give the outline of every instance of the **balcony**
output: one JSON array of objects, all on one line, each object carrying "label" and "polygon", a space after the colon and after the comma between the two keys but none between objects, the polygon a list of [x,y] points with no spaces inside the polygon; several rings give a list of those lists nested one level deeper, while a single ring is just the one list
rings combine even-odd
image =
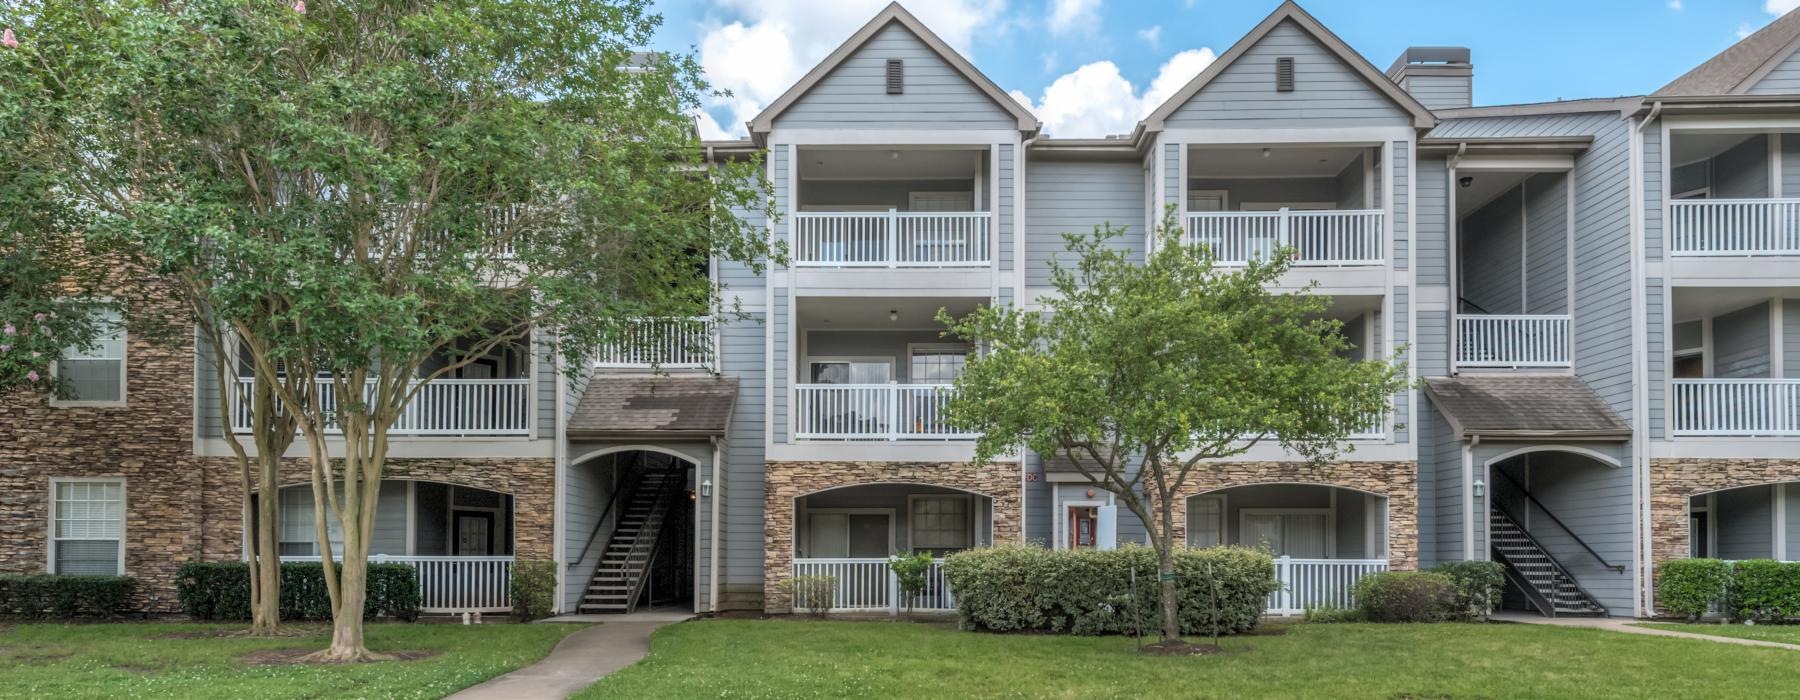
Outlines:
[{"label": "balcony", "polygon": [[[425,385],[388,432],[393,435],[432,436],[524,436],[532,433],[530,402],[531,378],[511,378],[507,379],[437,379]],[[250,402],[255,382],[254,378],[240,377],[231,396],[231,427],[234,432],[245,433],[251,428]],[[325,414],[336,414],[339,399],[335,386],[323,380],[319,385],[321,409]],[[334,434],[339,431],[335,424],[329,424],[327,431]],[[373,392],[374,382],[369,382],[369,391]]]},{"label": "balcony", "polygon": [[1384,212],[1378,209],[1342,210],[1293,210],[1282,208],[1273,211],[1224,211],[1191,213],[1186,216],[1184,243],[1190,246],[1206,246],[1220,266],[1243,266],[1252,260],[1269,258],[1278,248],[1292,248],[1294,267],[1378,266],[1384,264],[1382,248]]},{"label": "balcony", "polygon": [[858,267],[903,268],[986,267],[991,265],[990,212],[906,212],[890,209],[884,212],[802,212],[795,215],[793,257],[796,267]]},{"label": "balcony", "polygon": [[1757,436],[1800,437],[1800,379],[1675,379],[1673,383],[1673,410],[1671,416],[1671,434],[1677,436]]},{"label": "balcony", "polygon": [[1572,366],[1571,332],[1572,316],[1568,314],[1526,315],[1481,315],[1459,314],[1455,317],[1454,363],[1459,368],[1566,368]]},{"label": "balcony", "polygon": [[1668,208],[1668,251],[1671,256],[1700,257],[1800,256],[1800,199],[1783,198],[1779,199],[1692,199],[1671,201]]},{"label": "balcony", "polygon": [[660,317],[641,319],[628,328],[617,341],[602,348],[593,365],[599,369],[709,369],[715,367],[718,337],[713,319],[706,317]]},{"label": "balcony", "polygon": [[954,390],[950,384],[889,384],[803,384],[795,387],[795,438],[803,440],[964,440],[976,438],[976,434],[961,432],[950,426],[944,409]]}]

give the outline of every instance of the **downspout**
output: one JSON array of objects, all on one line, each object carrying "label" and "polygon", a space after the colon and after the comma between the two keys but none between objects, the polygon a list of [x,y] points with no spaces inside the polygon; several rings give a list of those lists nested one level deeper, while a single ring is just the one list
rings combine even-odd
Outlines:
[{"label": "downspout", "polygon": [[553,528],[552,559],[555,563],[557,596],[553,608],[557,613],[572,612],[563,609],[566,603],[566,576],[565,525],[566,509],[563,502],[567,497],[566,483],[567,455],[566,411],[569,385],[568,376],[561,370],[562,359],[553,354],[552,364],[556,375],[556,398],[553,407],[555,414],[555,430],[553,448],[553,482],[555,497],[553,505]]},{"label": "downspout", "polygon": [[712,474],[707,489],[710,515],[709,532],[710,543],[709,560],[709,580],[708,611],[716,614],[719,610],[719,597],[720,583],[719,572],[720,550],[720,498],[719,494],[722,456],[719,436],[710,437],[712,448]]},{"label": "downspout", "polygon": [[1465,561],[1475,561],[1475,530],[1477,521],[1476,500],[1474,493],[1474,475],[1473,452],[1480,442],[1480,434],[1471,435],[1463,450],[1463,467],[1464,481],[1463,488],[1465,504]]},{"label": "downspout", "polygon": [[[1025,163],[1031,146],[1042,137],[1041,130],[1021,143],[1015,170],[1015,235],[1020,239],[1015,241],[1014,280],[1014,305],[1021,309],[1025,304],[1025,256],[1023,252],[1023,233],[1026,226],[1026,199],[1023,185],[1019,184],[1025,176]],[[1019,457],[1019,512],[1017,516],[1019,529],[1018,544],[1025,544],[1028,540],[1027,530],[1028,498],[1028,449],[1021,445]],[[994,544],[992,516],[990,513],[989,542]]]}]

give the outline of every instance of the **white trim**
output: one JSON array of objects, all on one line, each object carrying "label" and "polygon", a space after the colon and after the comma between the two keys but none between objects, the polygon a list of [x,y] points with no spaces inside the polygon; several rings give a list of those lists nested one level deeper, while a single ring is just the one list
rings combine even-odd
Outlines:
[{"label": "white trim", "polygon": [[[608,446],[591,451],[582,453],[577,457],[570,458],[568,466],[572,468],[604,456],[625,452],[636,451],[644,451],[664,454],[688,462],[696,468],[703,462],[700,458],[677,450],[662,446],[649,444],[619,444]],[[699,438],[691,442],[703,442],[706,438]]]},{"label": "white trim", "polygon": [[[1264,508],[1239,508],[1238,545],[1246,547],[1257,547],[1258,543],[1247,543],[1243,541],[1246,531],[1245,522],[1248,516],[1261,515],[1325,515],[1326,519],[1323,533],[1326,548],[1325,559],[1336,558],[1336,517],[1335,498],[1332,506],[1321,508],[1314,507],[1308,508],[1295,507],[1287,508],[1274,507]],[[1330,492],[1335,494],[1335,488]],[[1277,556],[1292,556],[1277,554]]]},{"label": "white trim", "polygon": [[126,575],[126,553],[130,518],[129,503],[129,489],[126,476],[111,477],[50,477],[48,483],[46,511],[47,517],[45,571],[50,574],[61,574],[56,569],[56,543],[59,538],[56,533],[57,507],[57,492],[59,484],[72,483],[82,483],[119,484],[120,502],[117,565],[116,575]]},{"label": "white trim", "polygon": [[1369,127],[1251,128],[1221,127],[1199,128],[1171,128],[1160,131],[1164,143],[1205,144],[1210,147],[1247,144],[1294,144],[1339,146],[1376,145],[1395,140],[1407,140],[1416,134],[1411,126],[1375,126]]},{"label": "white trim", "polygon": [[1333,209],[1337,206],[1335,202],[1281,201],[1242,201],[1237,211],[1277,211],[1283,209],[1289,209],[1297,211],[1317,211]]},{"label": "white trim", "polygon": [[1483,463],[1485,467],[1490,467],[1518,456],[1543,452],[1566,452],[1581,455],[1595,460],[1616,468],[1625,466],[1618,459],[1592,449],[1571,444],[1546,443],[1531,445],[1514,449],[1488,459]]},{"label": "white trim", "polygon": [[1706,199],[1711,197],[1712,187],[1709,185],[1677,193],[1671,194],[1671,199],[1676,200],[1695,198],[1701,195],[1705,195]]},{"label": "white trim", "polygon": [[1458,159],[1457,169],[1474,172],[1516,172],[1521,173],[1568,172],[1574,170],[1574,155],[1465,155]]},{"label": "white trim", "polygon": [[[1107,501],[1096,500],[1084,497],[1080,500],[1067,500],[1059,501],[1056,524],[1057,537],[1054,549],[1061,550],[1070,550],[1069,539],[1070,534],[1068,528],[1069,515],[1072,508],[1097,508],[1109,505]],[[1096,541],[1098,534],[1096,521]]]},{"label": "white trim", "polygon": [[1529,291],[1529,271],[1531,267],[1529,257],[1529,240],[1530,236],[1529,221],[1529,184],[1530,176],[1526,176],[1518,185],[1521,195],[1519,208],[1520,222],[1520,293],[1521,305],[1519,309],[1520,313],[1529,313],[1530,306]]},{"label": "white trim", "polygon": [[792,145],[823,146],[835,145],[858,146],[870,145],[885,146],[986,146],[996,143],[1019,143],[1019,131],[1006,129],[1000,130],[983,129],[963,130],[957,129],[935,130],[907,129],[821,129],[807,128],[779,129],[769,131],[768,142]]},{"label": "white trim", "polygon": [[1766,138],[1769,186],[1770,198],[1782,198],[1782,132],[1772,132]]},{"label": "white trim", "polygon": [[[406,540],[404,548],[405,556],[416,556],[416,484],[417,480],[408,480],[405,482],[406,488],[405,501],[406,505],[405,522],[405,534]],[[560,546],[558,555],[560,559]]]}]

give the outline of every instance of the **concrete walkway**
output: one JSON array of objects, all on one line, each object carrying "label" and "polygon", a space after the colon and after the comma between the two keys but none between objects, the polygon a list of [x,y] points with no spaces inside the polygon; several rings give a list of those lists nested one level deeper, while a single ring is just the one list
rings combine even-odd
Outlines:
[{"label": "concrete walkway", "polygon": [[1787,643],[1719,636],[1688,632],[1636,626],[1637,620],[1606,618],[1577,617],[1571,618],[1552,618],[1519,612],[1501,612],[1490,617],[1495,622],[1517,623],[1567,627],[1600,629],[1631,634],[1700,640],[1719,643],[1785,649],[1800,652],[1800,645]]},{"label": "concrete walkway", "polygon": [[561,700],[592,684],[601,678],[640,660],[648,653],[651,634],[657,629],[676,620],[643,621],[620,621],[617,615],[603,624],[578,631],[564,638],[545,659],[526,667],[490,680],[450,696],[454,700]]}]

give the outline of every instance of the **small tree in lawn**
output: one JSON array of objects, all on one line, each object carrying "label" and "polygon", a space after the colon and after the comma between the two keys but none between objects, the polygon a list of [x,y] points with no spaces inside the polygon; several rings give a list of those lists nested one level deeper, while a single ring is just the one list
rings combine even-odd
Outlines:
[{"label": "small tree in lawn", "polygon": [[889,557],[888,565],[896,579],[898,591],[904,601],[908,619],[912,616],[916,598],[923,593],[927,585],[927,578],[933,563],[932,555],[928,552],[910,552]]},{"label": "small tree in lawn", "polygon": [[1186,245],[1172,211],[1154,233],[1157,244],[1140,265],[1114,240],[1123,231],[1106,225],[1087,235],[1066,235],[1068,250],[1080,259],[1073,268],[1053,265],[1054,294],[1042,299],[1043,312],[1001,307],[985,308],[960,320],[940,314],[950,333],[979,344],[986,351],[969,361],[947,410],[959,427],[979,433],[975,458],[983,463],[1024,446],[1044,455],[1067,456],[1089,482],[1110,492],[1146,525],[1158,560],[1162,644],[1182,644],[1176,595],[1172,507],[1192,475],[1213,460],[1241,454],[1258,443],[1275,442],[1313,461],[1333,458],[1346,437],[1376,422],[1388,410],[1389,398],[1405,386],[1400,368],[1391,362],[1348,360],[1340,322],[1324,317],[1331,299],[1304,291],[1274,292],[1269,289],[1288,268],[1287,251],[1237,269],[1216,268],[1207,249]]}]

